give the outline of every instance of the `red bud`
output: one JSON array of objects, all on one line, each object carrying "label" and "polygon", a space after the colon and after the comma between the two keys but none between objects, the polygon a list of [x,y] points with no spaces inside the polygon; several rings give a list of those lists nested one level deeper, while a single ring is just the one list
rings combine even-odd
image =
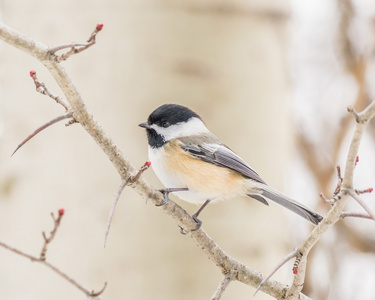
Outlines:
[{"label": "red bud", "polygon": [[30,72],[30,76],[33,77],[36,73],[36,71],[35,70],[31,70]]},{"label": "red bud", "polygon": [[103,23],[98,23],[96,27],[96,28],[98,31],[102,30],[102,29],[104,25]]},{"label": "red bud", "polygon": [[293,274],[296,274],[294,275],[298,274],[298,272],[297,268],[293,268]]},{"label": "red bud", "polygon": [[149,167],[151,166],[151,161],[146,161],[145,164],[148,168]]},{"label": "red bud", "polygon": [[65,215],[64,214],[65,211],[64,208],[60,208],[58,211],[59,216]]}]

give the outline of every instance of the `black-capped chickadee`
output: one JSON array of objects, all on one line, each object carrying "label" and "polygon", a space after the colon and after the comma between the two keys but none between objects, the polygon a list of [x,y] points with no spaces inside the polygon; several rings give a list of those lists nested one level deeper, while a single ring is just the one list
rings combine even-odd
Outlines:
[{"label": "black-capped chickadee", "polygon": [[139,124],[139,126],[145,128],[147,132],[149,157],[152,166],[157,176],[167,189],[163,190],[167,193],[172,191],[181,199],[192,203],[203,204],[196,214],[192,216],[198,225],[196,230],[200,228],[202,222],[197,217],[204,207],[211,201],[227,199],[239,196],[248,196],[268,205],[268,199],[273,201],[296,213],[316,225],[323,219],[319,214],[268,186],[260,176],[243,160],[207,129],[200,116],[188,108],[180,105],[172,104],[165,104],[153,111],[146,122]]}]

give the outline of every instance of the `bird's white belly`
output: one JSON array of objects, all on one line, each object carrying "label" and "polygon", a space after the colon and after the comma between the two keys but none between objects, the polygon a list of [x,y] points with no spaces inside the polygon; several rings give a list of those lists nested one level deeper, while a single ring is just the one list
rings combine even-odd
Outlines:
[{"label": "bird's white belly", "polygon": [[[151,161],[151,165],[154,171],[159,179],[166,188],[189,188],[183,179],[181,174],[172,170],[167,164],[166,160],[165,151],[163,148],[153,148],[149,147],[148,151],[149,155],[149,160]],[[188,202],[200,204],[204,202],[208,199],[213,200],[218,196],[216,195],[206,195],[199,192],[190,189],[186,191],[176,192],[172,193],[176,195],[181,199]]]}]

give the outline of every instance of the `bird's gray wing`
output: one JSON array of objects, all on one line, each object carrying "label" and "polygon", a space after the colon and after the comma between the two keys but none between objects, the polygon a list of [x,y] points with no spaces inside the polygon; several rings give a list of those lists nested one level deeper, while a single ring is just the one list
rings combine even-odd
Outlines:
[{"label": "bird's gray wing", "polygon": [[194,143],[184,142],[181,138],[181,148],[188,153],[194,157],[202,160],[219,166],[228,168],[237,172],[244,176],[261,183],[266,184],[262,178],[243,160],[231,150],[223,144],[215,143]]}]

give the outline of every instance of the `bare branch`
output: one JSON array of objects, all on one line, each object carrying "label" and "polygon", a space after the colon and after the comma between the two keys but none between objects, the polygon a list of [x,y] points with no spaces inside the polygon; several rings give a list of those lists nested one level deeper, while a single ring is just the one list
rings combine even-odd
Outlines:
[{"label": "bare branch", "polygon": [[6,244],[0,241],[0,246],[14,253],[29,259],[32,261],[39,261],[39,258],[35,257],[17,249]]},{"label": "bare branch", "polygon": [[64,209],[62,208],[58,210],[58,216],[59,217],[55,218],[53,213],[51,213],[52,218],[54,222],[54,227],[50,233],[50,235],[47,239],[45,232],[42,232],[42,233],[44,240],[44,244],[41,251],[40,255],[39,260],[44,261],[45,261],[46,257],[46,253],[48,244],[52,241],[55,236],[56,233],[61,221],[61,219],[64,214]]},{"label": "bare branch", "polygon": [[59,209],[57,218],[51,213],[53,219],[55,223],[54,227],[50,234],[48,239],[43,231],[44,242],[45,242],[43,247],[39,258],[32,255],[26,253],[10,246],[0,241],[0,246],[14,253],[29,259],[33,262],[37,262],[44,265],[52,270],[57,274],[69,282],[74,286],[83,292],[86,296],[95,298],[100,299],[97,297],[103,293],[107,283],[105,283],[104,287],[98,292],[90,291],[84,287],[68,275],[50,263],[45,260],[45,254],[47,249],[47,245],[51,242],[54,237],[62,217],[64,213],[64,209]]},{"label": "bare branch", "polygon": [[96,37],[97,33],[101,31],[103,27],[103,24],[99,23],[101,24],[97,24],[95,29],[85,44],[78,44],[76,43],[66,44],[54,47],[49,49],[49,52],[54,55],[57,51],[68,48],[72,48],[67,52],[58,56],[54,56],[54,61],[59,62],[66,60],[71,56],[75,54],[77,54],[87,49],[92,46],[96,43]]},{"label": "bare branch", "polygon": [[288,292],[288,299],[297,299],[296,291],[301,290],[301,284],[303,284],[305,273],[305,269],[302,265],[306,263],[306,257],[312,248],[328,229],[332,227],[340,218],[345,206],[347,195],[351,193],[358,197],[353,190],[353,179],[354,169],[356,164],[359,146],[367,124],[375,114],[375,102],[372,102],[367,108],[360,113],[355,113],[356,125],[350,145],[347,157],[345,171],[340,192],[334,196],[335,202],[325,218],[317,225],[304,242],[301,243],[297,249],[302,255],[301,263],[297,274],[295,275],[293,283],[290,288],[290,292]]},{"label": "bare branch", "polygon": [[30,71],[30,75],[32,78],[36,87],[36,91],[51,98],[56,101],[56,102],[64,107],[66,111],[69,111],[70,108],[68,103],[62,98],[53,94],[46,86],[44,83],[39,81],[36,75],[36,71],[32,70]]}]

